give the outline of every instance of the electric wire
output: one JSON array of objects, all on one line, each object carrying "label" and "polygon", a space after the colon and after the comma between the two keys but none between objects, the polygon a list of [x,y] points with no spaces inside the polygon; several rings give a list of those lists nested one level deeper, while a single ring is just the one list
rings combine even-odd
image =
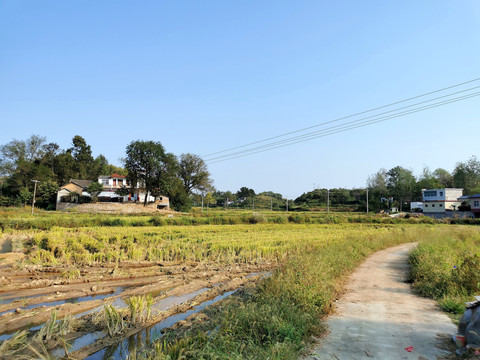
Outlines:
[{"label": "electric wire", "polygon": [[325,130],[334,128],[338,126],[343,126],[354,123],[371,118],[374,118],[386,114],[409,108],[415,106],[455,95],[476,89],[480,88],[480,86],[475,87],[453,93],[420,102],[402,107],[385,112],[373,115],[338,125],[324,129],[293,137],[266,144],[232,153],[227,154],[218,156],[205,161],[211,162],[226,157],[230,157],[234,155],[240,154],[244,152],[249,152],[260,149],[265,147],[269,147],[286,142],[290,142],[296,139],[300,139],[305,137],[309,137],[313,134],[325,131]]},{"label": "electric wire", "polygon": [[[239,158],[287,146],[338,133],[366,126],[415,113],[457,102],[472,98],[480,95],[480,92],[473,93],[427,105],[401,112],[378,118],[380,114],[338,125],[292,138],[264,145],[234,153],[216,157],[218,158],[205,161],[210,164]],[[365,121],[365,119],[374,117],[375,118]],[[429,102],[425,101],[414,105]],[[392,111],[381,113],[384,114],[389,113]],[[410,106],[400,108],[401,110]],[[364,120],[363,122],[359,122],[360,120]]]},{"label": "electric wire", "polygon": [[371,112],[385,108],[416,99],[444,91],[474,82],[479,81],[480,78],[476,78],[471,80],[453,85],[433,91],[398,101],[385,105],[360,112],[343,117],[332,120],[307,127],[278,135],[264,139],[242,145],[219,151],[207,154],[202,156],[202,158],[206,158],[210,156],[238,149],[257,144],[282,137],[293,134],[301,132],[325,125],[327,124],[336,122]]}]

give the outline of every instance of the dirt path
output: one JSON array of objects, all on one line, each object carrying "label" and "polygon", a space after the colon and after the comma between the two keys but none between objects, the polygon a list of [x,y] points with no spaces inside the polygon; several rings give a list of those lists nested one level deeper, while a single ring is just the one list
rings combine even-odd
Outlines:
[{"label": "dirt path", "polygon": [[[457,330],[448,317],[437,309],[434,301],[413,295],[409,284],[405,283],[408,267],[408,252],[416,244],[406,244],[378,252],[367,259],[352,276],[342,298],[336,303],[337,313],[329,318],[327,322],[330,332],[306,359],[337,360],[364,359],[403,359],[434,360],[449,353],[436,347],[436,336],[441,333],[453,334]],[[411,353],[404,349],[412,345],[414,349]]]}]

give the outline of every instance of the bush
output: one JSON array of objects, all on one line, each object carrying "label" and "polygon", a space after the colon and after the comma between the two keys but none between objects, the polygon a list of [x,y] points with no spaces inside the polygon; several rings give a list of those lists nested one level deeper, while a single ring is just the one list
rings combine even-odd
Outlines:
[{"label": "bush", "polygon": [[247,217],[247,223],[252,224],[265,223],[266,221],[265,217],[261,214],[257,213],[253,213],[253,214]]}]

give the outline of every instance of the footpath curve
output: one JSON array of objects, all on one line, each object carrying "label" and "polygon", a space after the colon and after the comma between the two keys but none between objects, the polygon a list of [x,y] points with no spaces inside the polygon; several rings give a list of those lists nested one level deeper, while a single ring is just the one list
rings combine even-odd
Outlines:
[{"label": "footpath curve", "polygon": [[[434,301],[414,295],[409,284],[405,282],[408,272],[408,251],[417,245],[410,243],[377,252],[368,258],[352,275],[346,288],[346,292],[336,304],[336,313],[327,319],[329,332],[305,359],[310,360],[393,359],[435,360],[450,353],[436,347],[438,334],[452,334],[456,332],[456,328],[448,317],[438,309]],[[404,348],[414,347],[410,353]]]}]

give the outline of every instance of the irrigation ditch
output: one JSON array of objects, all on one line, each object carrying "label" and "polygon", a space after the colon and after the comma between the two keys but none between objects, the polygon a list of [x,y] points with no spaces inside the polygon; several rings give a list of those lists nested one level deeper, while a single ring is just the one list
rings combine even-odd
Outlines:
[{"label": "irrigation ditch", "polygon": [[268,274],[272,267],[270,263],[256,264],[239,264],[229,265],[188,261],[184,262],[127,262],[107,265],[103,264],[78,268],[59,266],[23,265],[21,269],[16,265],[7,263],[0,266],[0,347],[11,348],[11,352],[4,350],[5,358],[28,356],[73,359],[124,359],[129,354],[150,345],[162,336],[163,331],[188,318],[196,316],[205,308],[222,300],[249,283],[255,282]]}]

